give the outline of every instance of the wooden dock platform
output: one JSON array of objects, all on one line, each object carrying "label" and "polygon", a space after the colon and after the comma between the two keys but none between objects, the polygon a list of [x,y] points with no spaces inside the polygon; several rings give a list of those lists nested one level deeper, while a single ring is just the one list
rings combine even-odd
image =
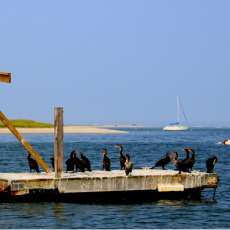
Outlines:
[{"label": "wooden dock platform", "polygon": [[124,201],[131,202],[149,201],[164,198],[170,199],[199,197],[203,189],[208,188],[217,188],[219,179],[216,173],[210,174],[197,171],[190,173],[183,173],[179,174],[178,171],[170,170],[135,169],[130,176],[125,176],[124,171],[114,170],[109,172],[101,171],[69,173],[62,173],[61,178],[55,178],[55,173],[0,173],[0,201],[55,201],[82,202],[95,202],[99,201],[114,202]]}]

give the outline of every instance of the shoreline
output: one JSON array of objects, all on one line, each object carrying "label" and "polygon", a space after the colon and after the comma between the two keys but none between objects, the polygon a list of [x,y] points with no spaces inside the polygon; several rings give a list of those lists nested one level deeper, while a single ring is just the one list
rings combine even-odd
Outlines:
[{"label": "shoreline", "polygon": [[[107,128],[103,128],[95,126],[64,126],[64,133],[83,134],[124,134],[129,133],[126,131],[116,130]],[[54,128],[17,128],[18,131],[23,134],[53,134],[54,132]],[[6,128],[0,128],[0,134],[10,134],[11,132]]]}]

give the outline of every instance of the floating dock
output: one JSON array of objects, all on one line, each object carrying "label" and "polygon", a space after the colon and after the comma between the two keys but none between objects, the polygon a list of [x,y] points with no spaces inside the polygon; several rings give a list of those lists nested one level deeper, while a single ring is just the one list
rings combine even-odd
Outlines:
[{"label": "floating dock", "polygon": [[105,202],[113,203],[116,202],[136,202],[151,201],[164,198],[168,199],[199,198],[203,189],[208,188],[217,188],[219,179],[216,173],[209,174],[197,171],[190,173],[183,173],[179,174],[178,171],[170,170],[135,169],[130,176],[125,176],[124,171],[116,170],[108,172],[102,171],[98,171],[79,173],[62,173],[60,178],[56,178],[54,173],[0,173],[0,202],[30,201],[33,202],[43,201],[88,203]]},{"label": "floating dock", "polygon": [[[116,202],[135,202],[150,201],[163,198],[169,199],[194,198],[199,198],[204,188],[217,188],[219,179],[216,173],[210,174],[202,172],[194,171],[190,173],[183,173],[179,174],[178,171],[166,170],[135,169],[130,176],[126,176],[124,171],[116,170],[110,172],[98,171],[79,173],[64,173],[64,166],[63,162],[64,156],[64,138],[63,115],[64,109],[61,107],[55,108],[54,119],[54,164],[55,172],[51,172],[48,165],[37,151],[25,139],[13,125],[4,113],[0,111],[0,120],[17,139],[26,150],[44,171],[44,173],[0,173],[0,202],[29,201],[34,202],[45,201],[64,202],[62,201],[83,203],[107,202],[111,203]],[[0,73],[0,82],[11,83],[11,73]]]}]

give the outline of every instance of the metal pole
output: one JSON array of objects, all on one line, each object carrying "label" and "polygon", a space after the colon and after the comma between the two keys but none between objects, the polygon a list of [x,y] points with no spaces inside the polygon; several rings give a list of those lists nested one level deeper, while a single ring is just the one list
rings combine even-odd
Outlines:
[{"label": "metal pole", "polygon": [[180,123],[180,105],[179,96],[177,96],[177,122]]}]

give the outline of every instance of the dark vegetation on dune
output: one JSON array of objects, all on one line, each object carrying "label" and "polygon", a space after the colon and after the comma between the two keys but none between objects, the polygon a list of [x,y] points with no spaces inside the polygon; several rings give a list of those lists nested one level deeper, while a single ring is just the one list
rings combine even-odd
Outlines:
[{"label": "dark vegetation on dune", "polygon": [[[52,124],[41,122],[31,120],[21,119],[17,119],[13,120],[10,120],[13,125],[18,128],[52,128],[53,126]],[[4,126],[0,121],[0,128],[4,128]]]}]

